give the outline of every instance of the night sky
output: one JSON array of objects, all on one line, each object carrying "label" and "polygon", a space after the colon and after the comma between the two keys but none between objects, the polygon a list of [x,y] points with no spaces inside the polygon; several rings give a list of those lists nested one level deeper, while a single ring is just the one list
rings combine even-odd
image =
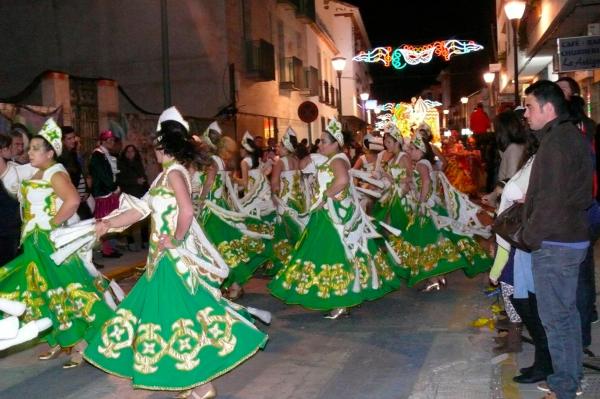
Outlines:
[{"label": "night sky", "polygon": [[399,71],[392,67],[386,68],[381,64],[372,64],[370,69],[374,82],[372,87],[373,95],[380,103],[389,101],[408,100],[433,83],[441,70],[447,67],[452,77],[452,95],[453,99],[470,94],[483,86],[482,74],[486,71],[490,62],[494,62],[492,46],[492,25],[495,21],[495,0],[413,0],[393,2],[385,2],[370,0],[346,0],[346,2],[359,7],[372,47],[387,46],[396,47],[402,44],[426,44],[436,40],[453,39],[472,39],[486,47],[482,51],[460,56],[454,56],[448,63],[437,57],[430,63],[407,67]]}]

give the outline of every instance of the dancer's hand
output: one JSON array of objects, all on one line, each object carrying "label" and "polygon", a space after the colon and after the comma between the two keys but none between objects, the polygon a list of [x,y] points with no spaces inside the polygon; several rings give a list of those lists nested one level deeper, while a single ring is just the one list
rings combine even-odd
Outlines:
[{"label": "dancer's hand", "polygon": [[159,251],[161,251],[167,249],[171,249],[175,248],[171,240],[171,237],[165,234],[163,234],[159,237],[158,246]]},{"label": "dancer's hand", "polygon": [[491,285],[496,286],[498,285],[498,280],[490,276],[489,277],[489,281]]},{"label": "dancer's hand", "polygon": [[95,227],[96,234],[97,238],[99,238],[105,235],[108,231],[110,227],[110,223],[106,220],[100,219],[102,220],[97,220]]}]

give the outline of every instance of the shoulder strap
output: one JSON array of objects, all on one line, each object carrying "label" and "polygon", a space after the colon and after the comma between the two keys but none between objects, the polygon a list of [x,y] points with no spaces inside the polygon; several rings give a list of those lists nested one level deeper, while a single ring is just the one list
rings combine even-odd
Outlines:
[{"label": "shoulder strap", "polygon": [[55,173],[62,172],[66,173],[68,176],[68,173],[64,166],[60,163],[56,163],[45,170],[42,176],[42,179],[49,182]]},{"label": "shoulder strap", "polygon": [[289,169],[289,161],[287,157],[282,157],[284,158],[280,158],[283,163],[284,167],[284,171],[288,171]]},{"label": "shoulder strap", "polygon": [[220,157],[216,155],[212,155],[211,157],[215,162],[216,163],[218,168],[220,171],[225,170],[225,167],[224,162]]},{"label": "shoulder strap", "polygon": [[168,168],[168,169],[164,171],[165,177],[168,176],[168,175],[171,171],[176,170],[182,173],[187,184],[188,190],[191,192],[192,187],[189,172],[183,165],[176,163],[172,165]]},{"label": "shoulder strap", "polygon": [[341,159],[345,161],[348,165],[349,166],[351,166],[348,158],[345,153],[341,152],[332,157],[329,161],[329,163],[336,159]]}]

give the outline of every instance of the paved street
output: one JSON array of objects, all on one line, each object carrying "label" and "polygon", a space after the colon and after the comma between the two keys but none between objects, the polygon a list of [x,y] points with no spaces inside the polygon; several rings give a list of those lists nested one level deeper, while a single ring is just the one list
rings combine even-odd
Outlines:
[{"label": "paved street", "polygon": [[[268,347],[240,367],[215,381],[220,398],[241,399],[284,398],[358,398],[399,399],[459,398],[526,399],[541,397],[534,385],[519,387],[509,381],[517,367],[527,366],[532,356],[531,346],[526,345],[524,352],[517,357],[510,356],[497,366],[492,363],[492,331],[475,329],[469,325],[478,316],[489,316],[492,300],[484,296],[485,275],[469,281],[459,272],[449,276],[449,287],[444,291],[425,294],[405,287],[377,302],[367,303],[353,311],[349,318],[336,321],[324,319],[320,313],[306,311],[298,307],[287,307],[266,293],[266,279],[254,279],[247,287],[246,294],[240,302],[270,310],[274,316],[272,326],[259,326],[270,335]],[[20,352],[0,355],[0,398],[169,398],[169,393],[132,390],[128,381],[108,375],[87,364],[73,370],[64,370],[60,367],[65,357],[46,362],[36,361],[36,354],[44,349],[44,344]],[[583,398],[599,397],[592,393],[597,380],[593,375],[585,379],[590,391]],[[133,277],[123,280],[124,287],[131,287]],[[108,261],[107,270],[111,271],[112,263]],[[593,332],[598,336],[597,326]]]}]

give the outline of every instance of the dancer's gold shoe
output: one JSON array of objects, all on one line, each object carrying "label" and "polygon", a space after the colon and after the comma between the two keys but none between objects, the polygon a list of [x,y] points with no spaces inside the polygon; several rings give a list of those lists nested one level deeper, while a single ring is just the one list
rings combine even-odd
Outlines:
[{"label": "dancer's gold shoe", "polygon": [[173,397],[176,399],[213,399],[217,397],[217,392],[211,382],[189,390],[183,391]]},{"label": "dancer's gold shoe", "polygon": [[68,369],[75,368],[79,366],[83,363],[83,356],[82,354],[85,349],[87,345],[84,341],[81,341],[75,345],[72,349],[72,354],[70,360],[65,363],[62,367],[64,369]]},{"label": "dancer's gold shoe", "polygon": [[333,309],[328,315],[324,316],[325,318],[333,320],[337,319],[341,317],[349,314],[347,308],[335,308],[337,309]]},{"label": "dancer's gold shoe", "polygon": [[52,359],[58,357],[61,353],[63,348],[58,345],[57,345],[53,347],[51,347],[48,351],[41,353],[38,357],[38,359],[43,361]]}]

